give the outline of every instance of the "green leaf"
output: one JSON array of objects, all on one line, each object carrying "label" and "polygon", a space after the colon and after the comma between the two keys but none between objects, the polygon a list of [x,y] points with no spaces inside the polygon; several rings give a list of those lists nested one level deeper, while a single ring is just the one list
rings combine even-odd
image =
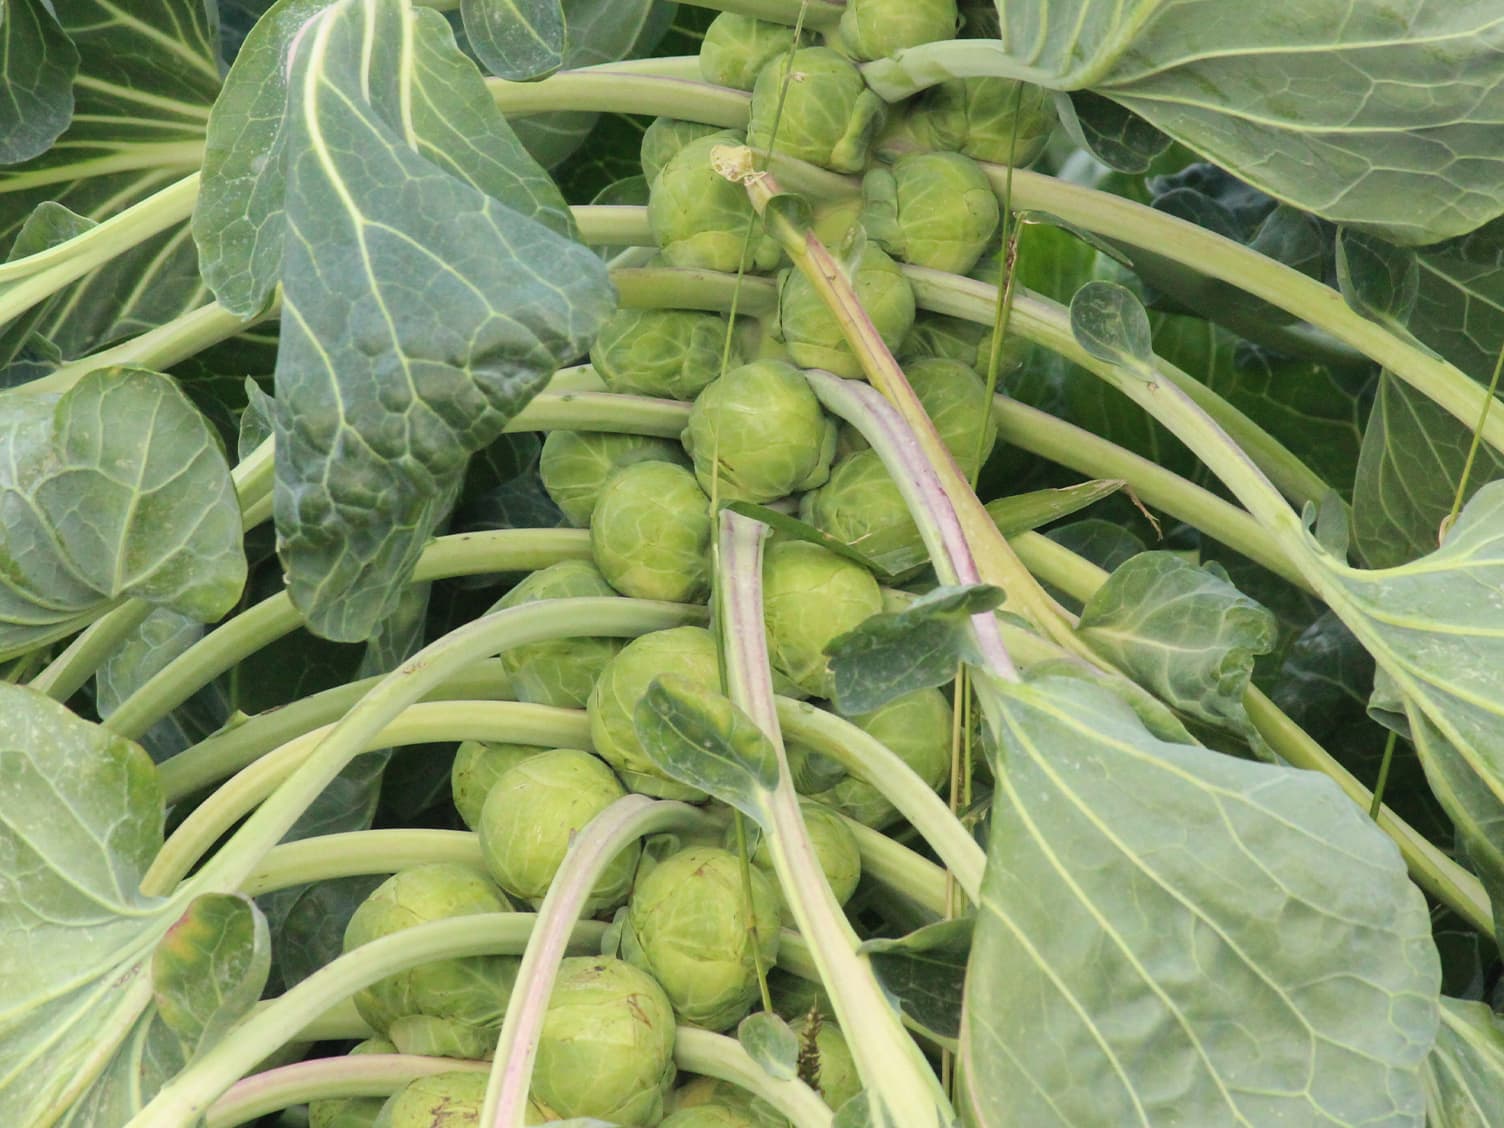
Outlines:
[{"label": "green leaf", "polygon": [[195,898],[158,944],[151,959],[151,978],[159,1015],[192,1052],[213,1046],[260,998],[270,970],[271,951],[266,919],[249,899],[239,894],[208,894]]},{"label": "green leaf", "polygon": [[864,942],[858,951],[866,955],[880,983],[907,1019],[943,1038],[956,1039],[960,1033],[963,987],[972,941],[975,919],[969,917],[927,925],[898,939],[874,939]]},{"label": "green leaf", "polygon": [[1467,235],[1416,251],[1419,278],[1412,329],[1428,344],[1476,380],[1487,382],[1504,341],[1504,222],[1495,221]]},{"label": "green leaf", "polygon": [[973,615],[990,612],[1003,602],[1002,590],[985,585],[939,587],[918,598],[902,611],[873,615],[854,630],[834,638],[825,648],[834,677],[834,700],[839,712],[848,716],[871,712],[903,694],[945,684],[955,677],[958,663],[975,657],[969,622]]},{"label": "green leaf", "polygon": [[640,742],[653,763],[668,777],[706,792],[762,825],[767,797],[779,784],[780,764],[778,752],[752,719],[724,696],[704,692],[698,685],[676,675],[665,675],[653,681],[635,709],[634,724]]},{"label": "green leaf", "polygon": [[0,59],[4,59],[4,98],[0,102],[0,164],[12,164],[32,158],[46,151],[69,124],[74,107],[73,79],[78,67],[78,53],[43,0],[5,0],[0,6]]},{"label": "green leaf", "polygon": [[1414,253],[1363,231],[1344,228],[1339,230],[1336,246],[1337,275],[1342,294],[1350,307],[1367,317],[1408,336],[1405,326],[1413,312],[1418,293],[1419,275],[1418,263]]},{"label": "green leaf", "polygon": [[218,439],[170,378],[141,369],[115,368],[93,371],[61,397],[13,394],[0,401],[0,502],[7,514],[0,551],[0,652],[17,654],[47,639],[60,637],[124,597],[137,597],[208,622],[232,608],[246,580],[240,509]]},{"label": "green leaf", "polygon": [[1125,705],[1085,682],[1056,679],[1014,686],[983,677],[981,701],[999,741],[989,857],[967,985],[961,1051],[971,1123],[988,1125],[1187,1124],[1416,1125],[1422,1116],[1421,1065],[1436,1031],[1439,971],[1426,905],[1393,845],[1326,777],[1153,739]]},{"label": "green leaf", "polygon": [[[39,204],[26,219],[11,246],[5,260],[10,262],[57,247],[96,226],[94,221],[78,215],[59,203],[48,201]],[[44,320],[57,299],[56,295],[39,303],[0,330],[0,370],[5,370],[27,351],[33,340],[36,326]],[[35,362],[31,367],[23,362],[19,371],[11,369],[1,382],[8,386],[14,386],[45,373],[29,370]]]},{"label": "green leaf", "polygon": [[1504,1022],[1485,1004],[1443,997],[1441,1001],[1441,1023],[1435,1044],[1426,1062],[1427,1122],[1430,1128],[1487,1128],[1504,1122]]},{"label": "green leaf", "polygon": [[1171,552],[1143,552],[1118,567],[1093,595],[1082,611],[1076,633],[1096,652],[1179,712],[1244,734],[1251,729],[1242,703],[1257,656],[1271,651],[1277,637],[1277,624],[1273,614],[1233,586],[1219,566],[1213,564],[1197,567]]},{"label": "green leaf", "polygon": [[1091,281],[1082,286],[1072,298],[1069,307],[1072,332],[1077,342],[1088,352],[1099,359],[1122,365],[1151,362],[1153,354],[1150,326],[1146,312],[1136,296],[1125,287],[1106,281]]},{"label": "green leaf", "polygon": [[1127,483],[1122,479],[1090,480],[1067,487],[1046,489],[1002,497],[986,503],[987,512],[1004,536],[1015,536],[1073,514],[1122,489]]},{"label": "green leaf", "polygon": [[[20,1125],[49,1123],[101,1078],[89,1100],[107,1108],[120,1108],[119,1088],[138,1095],[143,1062],[171,1053],[155,1041],[144,968],[157,941],[181,912],[180,904],[139,895],[139,882],[162,843],[163,806],[153,763],[138,746],[84,721],[38,692],[0,683],[0,870],[5,876],[5,896],[0,898],[0,934],[7,938],[0,971],[0,1123]],[[128,1116],[94,1123],[122,1124]]]},{"label": "green leaf", "polygon": [[[498,115],[479,116],[479,100],[488,98],[478,73],[457,54],[441,17],[398,0],[341,0],[308,25],[293,54],[286,121],[288,234],[283,263],[282,341],[277,363],[277,484],[274,507],[291,597],[317,632],[333,639],[362,640],[391,612],[423,547],[455,499],[469,454],[489,444],[559,366],[583,353],[615,303],[605,267],[595,255],[542,221],[549,207],[527,188],[539,174],[533,165],[522,173],[493,156]],[[403,76],[415,67],[444,76],[408,102]]]},{"label": "green leaf", "polygon": [[778,1080],[795,1080],[798,1076],[799,1038],[784,1020],[771,1012],[756,1012],[738,1023],[736,1037],[746,1051],[768,1075]]},{"label": "green leaf", "polygon": [[1156,159],[1172,145],[1172,140],[1142,118],[1109,99],[1088,91],[1078,91],[1056,98],[1062,121],[1073,136],[1104,164],[1120,173],[1144,173]]},{"label": "green leaf", "polygon": [[564,12],[560,0],[461,0],[460,11],[468,40],[481,62],[492,73],[507,80],[526,81],[545,77],[563,66],[566,41]]},{"label": "green leaf", "polygon": [[[135,691],[204,636],[204,625],[193,618],[164,608],[155,608],[137,628],[124,637],[98,669],[95,680],[95,707],[104,721]],[[158,764],[219,730],[230,716],[230,705],[223,684],[217,681],[201,688],[187,701],[136,738]]]}]

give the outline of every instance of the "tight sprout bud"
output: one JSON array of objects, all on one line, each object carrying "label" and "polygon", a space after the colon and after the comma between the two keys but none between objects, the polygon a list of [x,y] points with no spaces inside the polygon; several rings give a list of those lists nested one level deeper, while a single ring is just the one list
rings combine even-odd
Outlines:
[{"label": "tight sprout bud", "polygon": [[670,1111],[675,1115],[708,1107],[729,1109],[741,1116],[754,1128],[790,1128],[790,1122],[765,1101],[757,1097],[749,1090],[717,1078],[698,1075],[674,1091],[669,1102]]},{"label": "tight sprout bud", "polygon": [[[897,698],[873,712],[847,718],[854,724],[886,747],[911,767],[932,788],[939,789],[947,779],[950,768],[953,715],[949,699],[939,689],[924,689]],[[860,823],[879,830],[890,825],[899,817],[890,802],[871,784],[849,776],[827,790],[811,796]]]},{"label": "tight sprout bud", "polygon": [[[346,1097],[311,1101],[308,1106],[308,1128],[372,1128],[386,1101],[380,1097]],[[396,1045],[384,1039],[369,1039],[356,1045],[349,1051],[349,1055],[388,1054],[397,1053]]]},{"label": "tight sprout bud", "polygon": [[[532,756],[508,770],[490,791],[482,809],[478,830],[481,850],[489,873],[504,890],[536,905],[542,901],[577,832],[584,828],[596,815],[626,794],[614,773],[596,757],[578,750],[558,749]],[[587,913],[612,909],[626,901],[641,848],[634,842],[609,863],[586,902]]]},{"label": "tight sprout bud", "polygon": [[874,168],[866,174],[863,183],[864,210],[862,222],[870,238],[899,260],[955,274],[970,270],[993,238],[1000,219],[999,204],[985,175],[973,160],[954,152],[916,153],[901,158],[890,168]]},{"label": "tight sprout bud", "polygon": [[816,487],[827,480],[837,431],[799,370],[780,361],[759,361],[734,369],[708,385],[696,400],[682,438],[694,461],[696,476],[703,490],[723,501],[737,500],[762,503]]},{"label": "tight sprout bud", "polygon": [[673,1056],[676,1029],[672,1008],[661,987],[649,975],[619,959],[604,957],[573,957],[562,960],[540,1032],[531,1093],[551,1119],[594,1118],[621,1125],[656,1125],[662,1119],[664,1102],[676,1075]]},{"label": "tight sprout bud", "polygon": [[1016,166],[1029,164],[1043,151],[1056,120],[1052,96],[1042,88],[1005,78],[989,76],[946,80],[920,93],[911,104],[906,123],[907,130],[922,146],[961,153],[980,161],[1007,164],[1011,155]]},{"label": "tight sprout bud", "polygon": [[[806,829],[821,868],[838,903],[844,905],[854,893],[861,876],[861,857],[855,838],[839,814],[817,802],[801,798],[800,807]],[[765,839],[760,839],[752,855],[751,862],[767,876],[777,895],[785,917],[789,916],[781,891],[777,886],[770,852]],[[734,827],[728,827],[725,838],[728,848],[735,844]]]},{"label": "tight sprout bud", "polygon": [[719,656],[713,636],[701,627],[681,627],[649,633],[629,642],[600,676],[587,706],[592,743],[598,755],[610,763],[633,791],[665,798],[695,801],[704,798],[703,793],[662,776],[637,739],[634,711],[653,680],[663,674],[676,674],[692,680],[709,692],[720,692]]},{"label": "tight sprout bud", "polygon": [[[688,142],[666,163],[651,184],[647,216],[655,239],[669,265],[732,272],[742,269],[763,272],[774,270],[783,255],[780,246],[758,223],[744,186],[726,179],[712,166],[712,153],[718,146],[741,144],[742,138],[737,134],[725,132]],[[749,224],[753,225],[753,239],[747,240]]]},{"label": "tight sprout bud", "polygon": [[588,527],[600,492],[609,477],[622,467],[645,461],[659,461],[684,465],[687,461],[679,444],[662,438],[605,432],[554,431],[548,434],[542,445],[539,470],[546,491],[573,526],[580,528]]},{"label": "tight sprout bud", "polygon": [[659,1128],[761,1128],[761,1124],[750,1115],[723,1104],[706,1104],[672,1113],[661,1122]]},{"label": "tight sprout bud", "polygon": [[[495,955],[438,960],[387,977],[356,993],[353,999],[358,1013],[378,1032],[386,1034],[397,1021],[407,1016],[423,1015],[453,1023],[453,1035],[467,1051],[466,1056],[484,1056],[494,1046],[519,964],[518,957]],[[511,912],[512,906],[481,869],[457,863],[434,863],[402,870],[378,886],[354,912],[344,932],[344,951],[419,924],[481,913]]]},{"label": "tight sprout bud", "polygon": [[763,565],[764,613],[770,662],[774,670],[784,675],[798,690],[811,696],[828,697],[834,688],[824,648],[834,638],[856,628],[870,616],[883,610],[882,596],[876,580],[863,566],[806,541],[780,541],[768,546]]},{"label": "tight sprout bud", "polygon": [[[386,1100],[372,1128],[478,1128],[489,1078],[487,1071],[473,1070],[432,1074],[415,1078]],[[545,1124],[547,1117],[530,1101],[523,1122],[528,1125]]]},{"label": "tight sprout bud", "polygon": [[[591,350],[592,363],[610,391],[682,400],[692,399],[720,372],[728,327],[727,318],[715,313],[666,309],[620,309],[603,327]],[[740,363],[739,340],[732,335],[731,364]]]},{"label": "tight sprout bud", "polygon": [[[583,708],[599,673],[621,648],[622,641],[614,638],[577,637],[533,643],[503,651],[500,659],[518,701],[562,708]],[[616,596],[616,592],[592,562],[568,559],[532,573],[500,599],[492,610],[499,610],[547,599]]]},{"label": "tight sprout bud", "polygon": [[[629,962],[654,975],[683,1021],[719,1032],[743,1018],[759,993],[757,957],[766,968],[776,959],[780,911],[773,884],[757,869],[750,870],[750,913],[739,858],[728,850],[696,845],[669,855],[639,874],[628,907],[628,922],[622,938],[622,952]],[[757,950],[751,943],[755,931]]]},{"label": "tight sprout bud", "polygon": [[[797,270],[783,275],[779,290],[779,327],[794,363],[807,368],[822,368],[849,379],[862,378],[862,366],[846,340],[841,326],[809,281]],[[878,246],[869,242],[863,249],[851,280],[858,299],[889,349],[896,349],[911,329],[916,314],[913,289],[896,262]]]},{"label": "tight sprout bud", "polygon": [[544,747],[472,740],[460,743],[451,768],[451,794],[456,808],[466,826],[473,830],[478,827],[483,806],[489,791],[505,772],[518,762],[548,750]]},{"label": "tight sprout bud", "polygon": [[[990,409],[985,384],[972,368],[960,361],[928,358],[905,362],[905,374],[941,439],[964,473],[970,476],[985,462],[996,441],[996,417]],[[864,449],[867,443],[853,428],[843,428],[840,444],[850,451]]]},{"label": "tight sprout bud", "polygon": [[665,117],[658,117],[645,129],[640,148],[640,161],[643,175],[650,186],[664,166],[688,143],[711,135],[726,134],[728,143],[736,143],[739,139],[735,133],[720,127]]},{"label": "tight sprout bud", "polygon": [[[843,1033],[834,1023],[822,1019],[813,1039],[818,1063],[816,1083],[821,1095],[830,1108],[838,1109],[863,1088],[854,1060]],[[810,1025],[808,1016],[790,1023],[791,1027],[803,1046],[807,1040],[806,1032]]]},{"label": "tight sprout bud", "polygon": [[840,45],[855,59],[866,61],[890,56],[901,50],[922,44],[952,38],[956,32],[958,17],[956,0],[847,0],[839,25]]},{"label": "tight sprout bud", "polygon": [[[699,53],[699,71],[706,82],[747,91],[753,90],[759,72],[773,59],[787,54],[794,43],[795,33],[792,27],[730,12],[722,12],[713,19],[705,32]],[[801,33],[800,46],[810,43],[809,33]]]},{"label": "tight sprout bud", "polygon": [[598,569],[618,592],[634,598],[686,602],[703,599],[709,586],[709,550],[713,529],[708,500],[689,471],[679,466],[661,462],[640,462],[618,471],[602,489],[590,526],[591,551]]},{"label": "tight sprout bud", "polygon": [[923,541],[902,496],[875,450],[858,450],[835,463],[828,483],[801,498],[800,519],[851,547],[889,574],[900,574],[923,562],[927,557]]},{"label": "tight sprout bud", "polygon": [[[858,67],[835,51],[825,47],[807,47],[796,50],[791,57],[785,54],[772,59],[760,70],[753,88],[747,139],[752,147],[804,160],[838,172],[853,173],[866,167],[870,145],[882,128],[886,112],[884,103],[867,88]],[[785,75],[791,76],[784,96]]]}]

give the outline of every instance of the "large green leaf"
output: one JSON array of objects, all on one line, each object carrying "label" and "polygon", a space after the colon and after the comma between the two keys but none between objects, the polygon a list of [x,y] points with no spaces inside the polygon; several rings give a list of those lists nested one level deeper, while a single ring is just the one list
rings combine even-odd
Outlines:
[{"label": "large green leaf", "polygon": [[4,0],[0,5],[0,57],[3,61],[3,95],[0,99],[0,164],[10,164],[30,159],[45,151],[68,125],[73,111],[72,81],[78,66],[78,53],[43,0]]},{"label": "large green leaf", "polygon": [[237,601],[246,577],[240,509],[218,439],[176,385],[165,376],[139,369],[115,368],[94,371],[61,397],[11,393],[0,402],[0,653],[16,654],[48,639],[60,637],[123,597],[138,597],[207,622],[220,617]]},{"label": "large green leaf", "polygon": [[1061,91],[1089,89],[1112,99],[1184,144],[1279,199],[1335,221],[1367,227],[1416,245],[1463,234],[1504,212],[1504,153],[1496,139],[1504,114],[1504,32],[1494,0],[1401,0],[1385,4],[1334,0],[1246,4],[1144,0],[999,0],[1000,40],[947,51],[919,49],[865,69],[879,91],[896,96],[954,73],[1003,73]]},{"label": "large green leaf", "polygon": [[1413,330],[1428,344],[1478,381],[1487,381],[1504,341],[1504,222],[1493,222],[1466,236],[1415,251],[1419,270]]},{"label": "large green leaf", "polygon": [[1484,1003],[1443,998],[1437,1041],[1426,1064],[1427,1112],[1429,1128],[1491,1128],[1504,1122],[1504,1022]]},{"label": "large green leaf", "polygon": [[468,455],[490,443],[560,365],[583,353],[614,304],[614,293],[600,259],[544,221],[555,205],[527,190],[536,168],[509,165],[500,116],[480,113],[486,93],[478,72],[459,55],[442,19],[399,0],[343,0],[316,17],[299,37],[291,64],[285,134],[287,239],[283,259],[284,310],[277,368],[277,523],[291,596],[317,632],[341,640],[364,639],[392,611],[418,555],[455,498]]},{"label": "large green leaf", "polygon": [[969,1123],[1047,1128],[1052,1125],[1417,1125],[1423,1113],[1420,1067],[1435,1035],[1440,970],[1425,903],[1392,843],[1325,777],[1156,740],[1125,705],[1097,687],[1070,678],[1007,686],[982,677],[982,702],[999,740],[989,858],[966,989],[962,1049]]},{"label": "large green leaf", "polygon": [[213,1045],[260,1000],[270,970],[271,952],[266,920],[252,902],[242,895],[213,893],[195,898],[163,937],[152,955],[151,976],[157,1012],[190,1053]]},{"label": "large green leaf", "polygon": [[460,0],[460,10],[467,37],[477,56],[490,72],[506,79],[521,81],[538,79],[553,73],[563,64],[566,41],[565,14],[560,0]]},{"label": "large green leaf", "polygon": [[154,767],[141,748],[83,720],[39,693],[0,683],[0,867],[7,889],[0,901],[0,935],[5,938],[5,959],[0,961],[0,1122],[15,1126],[48,1123],[82,1095],[87,1107],[109,1115],[74,1115],[73,1123],[118,1126],[139,1106],[142,1087],[152,1088],[176,1050],[149,1009],[150,986],[144,971],[153,947],[181,910],[175,903],[141,896],[139,881],[162,843],[163,807]]}]

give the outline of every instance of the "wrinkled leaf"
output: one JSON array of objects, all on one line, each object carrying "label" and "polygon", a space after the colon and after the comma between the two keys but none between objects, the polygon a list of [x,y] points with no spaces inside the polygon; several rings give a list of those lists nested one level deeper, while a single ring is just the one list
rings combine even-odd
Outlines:
[{"label": "wrinkled leaf", "polygon": [[924,1029],[949,1039],[959,1038],[964,980],[971,948],[974,925],[973,917],[938,922],[896,939],[875,939],[866,941],[859,950],[866,955],[883,989],[896,1003],[904,1016]]},{"label": "wrinkled leaf", "polygon": [[151,957],[151,976],[158,1013],[191,1053],[214,1045],[260,998],[269,974],[271,952],[266,920],[250,900],[238,894],[208,894],[195,898],[164,936]]},{"label": "wrinkled leaf", "polygon": [[785,1020],[770,1012],[756,1012],[738,1023],[736,1038],[747,1052],[769,1076],[779,1080],[794,1080],[798,1075],[799,1039]]},{"label": "wrinkled leaf", "polygon": [[[342,0],[308,25],[292,58],[286,131],[288,236],[283,261],[284,310],[277,373],[278,400],[276,518],[291,597],[317,632],[333,639],[362,640],[391,611],[406,576],[458,492],[467,455],[489,443],[560,365],[582,354],[613,305],[614,294],[598,257],[510,203],[529,183],[492,155],[501,117],[479,115],[479,100],[489,98],[477,74],[455,51],[442,18],[397,0]],[[446,80],[404,106],[401,76],[412,65],[438,70]],[[450,155],[441,162],[424,147],[425,138]],[[415,58],[402,57],[402,44],[411,41]]]},{"label": "wrinkled leaf", "polygon": [[509,80],[524,81],[545,77],[563,65],[566,42],[565,16],[560,0],[461,0],[460,9],[468,41],[483,65],[493,74]]},{"label": "wrinkled leaf", "polygon": [[1255,657],[1271,650],[1278,632],[1274,615],[1234,587],[1217,564],[1198,567],[1170,552],[1145,552],[1120,565],[1084,606],[1076,632],[1090,647],[1172,707],[1190,716],[1246,734],[1251,729],[1241,701],[1248,687]]},{"label": "wrinkled leaf", "polygon": [[1122,703],[1086,683],[1054,679],[1014,686],[983,678],[983,706],[999,738],[991,844],[966,993],[961,1052],[970,1122],[983,1125],[1188,1124],[1416,1125],[1422,1115],[1421,1066],[1435,1033],[1440,972],[1425,903],[1392,843],[1325,777],[1155,740]]},{"label": "wrinkled leaf", "polygon": [[945,684],[955,677],[958,662],[976,657],[969,629],[971,616],[993,610],[1002,602],[1003,592],[986,584],[966,587],[940,587],[923,595],[901,611],[873,615],[855,629],[835,638],[826,647],[834,680],[834,699],[838,712],[848,716],[871,712],[903,694]]},{"label": "wrinkled leaf", "polygon": [[1441,1023],[1435,1045],[1426,1062],[1427,1115],[1429,1128],[1489,1128],[1504,1122],[1504,1023],[1487,1005],[1444,997],[1441,1001]]},{"label": "wrinkled leaf", "polygon": [[5,0],[0,6],[0,59],[4,60],[4,98],[0,100],[0,165],[25,161],[46,151],[69,124],[73,109],[73,78],[78,66],[78,53],[43,0]]}]

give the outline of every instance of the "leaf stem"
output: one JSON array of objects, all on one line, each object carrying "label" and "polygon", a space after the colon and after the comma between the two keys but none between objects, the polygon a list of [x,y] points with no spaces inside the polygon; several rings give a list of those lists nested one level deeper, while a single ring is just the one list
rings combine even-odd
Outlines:
[{"label": "leaf stem", "polygon": [[465,864],[484,869],[484,859],[475,833],[423,828],[374,829],[317,836],[275,846],[242,886],[241,892],[252,897],[291,886],[349,876],[393,873],[412,866],[442,862]]},{"label": "leaf stem", "polygon": [[732,128],[745,127],[751,94],[689,78],[648,74],[625,69],[607,70],[588,68],[561,72],[536,82],[514,82],[497,78],[485,79],[496,106],[509,117],[564,111],[612,112],[656,116],[678,116],[686,104],[695,106],[695,120]]},{"label": "leaf stem", "polygon": [[778,1080],[770,1076],[735,1039],[696,1028],[680,1027],[676,1033],[675,1058],[677,1066],[684,1071],[725,1081],[751,1092],[770,1104],[791,1121],[796,1128],[830,1128],[834,1115],[816,1092],[799,1080]]}]

